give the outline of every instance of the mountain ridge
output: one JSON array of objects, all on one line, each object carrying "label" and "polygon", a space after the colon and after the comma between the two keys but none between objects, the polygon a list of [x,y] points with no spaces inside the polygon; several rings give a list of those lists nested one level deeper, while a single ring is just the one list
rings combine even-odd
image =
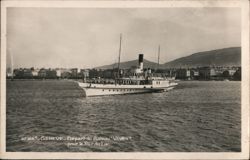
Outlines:
[{"label": "mountain ridge", "polygon": [[[241,64],[241,47],[231,47],[227,48],[217,49],[213,50],[194,53],[190,55],[184,57],[178,58],[172,61],[161,64],[158,66],[162,69],[173,68],[183,68],[187,67],[189,68],[194,67],[215,66],[240,66]],[[138,60],[132,60],[128,61],[122,62],[120,64],[120,68],[123,69],[127,69],[138,65]],[[158,64],[154,62],[144,59],[144,68],[156,68]],[[117,67],[119,65],[116,63],[112,63],[114,64],[95,67],[97,69],[112,69]]]},{"label": "mountain ridge", "polygon": [[170,68],[189,67],[194,67],[213,66],[240,66],[241,64],[241,48],[239,47],[232,47],[228,48],[225,48],[207,51],[199,52],[192,54],[188,56],[182,57],[169,62],[167,62],[162,65],[161,64],[161,68]]},{"label": "mountain ridge", "polygon": [[[131,60],[129,61],[121,62],[120,65],[120,69],[128,69],[134,66],[137,66],[138,64],[138,60]],[[144,59],[143,65],[144,63],[144,68],[155,68],[157,65],[157,63],[150,61],[146,59]],[[113,64],[101,66],[99,67],[94,67],[97,69],[110,69],[117,68],[118,64],[119,63],[113,63]]]}]

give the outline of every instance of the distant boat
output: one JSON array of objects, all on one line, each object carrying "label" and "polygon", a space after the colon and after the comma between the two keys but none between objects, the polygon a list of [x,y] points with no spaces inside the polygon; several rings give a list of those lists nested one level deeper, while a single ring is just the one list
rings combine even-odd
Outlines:
[{"label": "distant boat", "polygon": [[[155,77],[151,76],[151,70],[147,70],[145,73],[143,70],[143,54],[139,54],[138,69],[137,67],[134,71],[134,75],[133,76],[125,77],[120,77],[120,68],[119,70],[120,65],[121,43],[121,39],[122,37],[120,36],[119,60],[118,63],[118,77],[114,80],[115,84],[99,83],[88,83],[78,82],[78,84],[83,90],[86,97],[89,96],[114,95],[125,94],[148,93],[155,92],[161,92],[168,91],[172,89],[177,85],[178,85],[173,78],[169,78]],[[158,58],[158,64],[159,62],[159,57]],[[159,56],[159,52],[158,55]]]}]

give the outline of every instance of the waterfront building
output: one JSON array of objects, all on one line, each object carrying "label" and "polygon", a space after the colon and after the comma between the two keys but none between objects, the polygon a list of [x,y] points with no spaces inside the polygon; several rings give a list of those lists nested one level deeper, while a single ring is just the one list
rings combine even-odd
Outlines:
[{"label": "waterfront building", "polygon": [[39,69],[36,69],[32,68],[31,71],[33,77],[38,77]]},{"label": "waterfront building", "polygon": [[89,78],[95,78],[99,77],[98,70],[96,69],[92,69],[90,70],[89,71]]},{"label": "waterfront building", "polygon": [[233,77],[234,80],[241,80],[241,67],[239,67],[234,74]]},{"label": "waterfront building", "polygon": [[176,78],[179,79],[183,79],[190,80],[191,76],[190,78],[191,75],[191,71],[188,69],[178,69],[176,72]]},{"label": "waterfront building", "polygon": [[56,75],[59,79],[60,78],[62,73],[61,69],[56,69]]},{"label": "waterfront building", "polygon": [[76,68],[72,68],[71,71],[71,78],[77,78],[78,76],[78,69]]},{"label": "waterfront building", "polygon": [[216,68],[215,69],[216,75],[217,77],[221,77],[223,75],[223,71],[224,71],[222,68],[218,67]]},{"label": "waterfront building", "polygon": [[229,72],[229,76],[233,76],[235,74],[236,70],[237,69],[229,69],[228,72]]},{"label": "waterfront building", "polygon": [[46,69],[45,68],[41,68],[38,73],[38,77],[41,78],[46,78]]},{"label": "waterfront building", "polygon": [[47,69],[49,70],[46,70],[46,78],[50,79],[54,79],[58,77],[57,76],[56,72],[57,74],[56,70],[51,69]]},{"label": "waterfront building", "polygon": [[83,78],[84,79],[88,78],[89,76],[89,70],[85,69],[81,69],[80,72],[79,77]]},{"label": "waterfront building", "polygon": [[23,68],[23,78],[32,78],[33,77],[31,69],[29,69],[25,68],[24,70]]},{"label": "waterfront building", "polygon": [[198,80],[200,75],[198,70],[194,69],[193,68],[190,72],[191,79]]},{"label": "waterfront building", "polygon": [[17,78],[22,76],[23,74],[22,69],[14,69],[14,71],[13,72],[15,77]]},{"label": "waterfront building", "polygon": [[216,72],[214,68],[206,67],[201,67],[203,68],[199,68],[200,79],[206,79],[207,80],[213,78],[211,77],[216,77],[217,76]]},{"label": "waterfront building", "polygon": [[211,78],[212,77],[213,77],[217,75],[215,69],[214,68],[210,68],[210,72],[209,70],[210,74],[209,72]]},{"label": "waterfront building", "polygon": [[68,71],[64,70],[61,74],[61,78],[70,78],[71,77],[71,73]]}]

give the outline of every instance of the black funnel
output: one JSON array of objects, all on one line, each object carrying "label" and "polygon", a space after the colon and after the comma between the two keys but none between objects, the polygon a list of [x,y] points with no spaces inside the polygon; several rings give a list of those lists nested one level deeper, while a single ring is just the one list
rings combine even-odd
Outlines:
[{"label": "black funnel", "polygon": [[139,54],[139,64],[143,62],[143,54]]}]

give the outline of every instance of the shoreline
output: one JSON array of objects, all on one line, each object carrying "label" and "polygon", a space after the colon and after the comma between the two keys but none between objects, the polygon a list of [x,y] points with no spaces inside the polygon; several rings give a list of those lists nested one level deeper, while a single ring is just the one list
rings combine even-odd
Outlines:
[{"label": "shoreline", "polygon": [[[6,81],[80,81],[83,79],[8,79],[7,77]],[[228,81],[232,82],[230,81],[237,82],[241,82],[241,80],[227,80],[229,79],[224,80],[180,80],[178,79],[174,81],[179,82],[184,82],[188,81],[192,82],[193,81],[193,82],[202,81],[200,82],[207,81],[223,81],[228,82]]]}]

